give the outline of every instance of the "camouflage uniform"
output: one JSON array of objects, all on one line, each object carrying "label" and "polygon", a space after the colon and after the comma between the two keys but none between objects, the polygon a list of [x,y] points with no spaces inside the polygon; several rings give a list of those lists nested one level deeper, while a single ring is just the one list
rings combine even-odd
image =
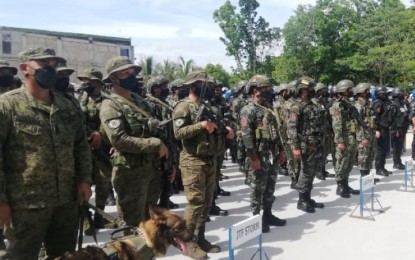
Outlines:
[{"label": "camouflage uniform", "polygon": [[9,91],[12,89],[14,82],[14,78],[17,73],[17,69],[15,67],[11,67],[8,62],[4,60],[0,60],[0,70],[1,74],[0,79],[0,95]]},{"label": "camouflage uniform", "polygon": [[[158,121],[154,117],[153,112],[147,102],[138,95],[131,92],[131,99],[127,99],[112,92],[102,103],[99,116],[104,130],[112,145],[116,150],[112,158],[113,165],[112,176],[113,187],[117,193],[117,202],[119,213],[127,225],[134,226],[138,226],[148,215],[148,205],[156,206],[160,191],[160,168],[159,153],[160,149],[164,144],[158,137]],[[126,57],[114,57],[108,61],[106,65],[108,78],[111,74],[124,69],[130,68],[134,68],[139,71],[140,67],[132,64]]]},{"label": "camouflage uniform", "polygon": [[[201,120],[205,117],[208,110],[211,111],[208,105],[203,103],[193,101],[189,98],[185,98],[177,104],[173,111],[174,133],[176,138],[182,142],[183,149],[180,154],[180,166],[184,188],[188,204],[186,205],[184,218],[185,218],[188,229],[198,237],[198,243],[202,242],[210,244],[207,247],[200,245],[204,251],[209,251],[213,249],[211,244],[205,239],[205,224],[211,207],[214,194],[216,179],[216,159],[221,140],[220,133],[217,134],[214,132],[210,134],[206,130],[202,128]],[[210,83],[206,73],[202,71],[194,71],[187,76],[185,84],[191,87],[199,82],[203,82],[203,86],[199,89],[207,88],[206,85]],[[220,247],[215,247],[214,252],[220,251]]]},{"label": "camouflage uniform", "polygon": [[316,207],[322,208],[324,206],[320,203],[317,203],[310,199],[310,194],[313,187],[313,182],[316,172],[317,160],[321,160],[321,114],[318,107],[308,98],[303,98],[301,93],[302,89],[306,89],[309,96],[315,85],[314,80],[307,77],[301,77],[296,84],[296,97],[292,100],[292,104],[287,121],[287,127],[288,143],[291,147],[291,151],[300,150],[301,156],[300,174],[298,179],[297,188],[300,197],[298,203],[297,208],[307,212],[314,212]]},{"label": "camouflage uniform", "polygon": [[[88,96],[84,110],[84,116],[86,127],[87,136],[89,136],[95,132],[99,132],[101,136],[101,146],[97,149],[91,149],[92,157],[92,174],[95,186],[95,193],[96,207],[104,211],[106,201],[110,191],[112,190],[111,181],[111,177],[112,167],[109,156],[109,151],[111,147],[109,142],[102,133],[103,131],[99,115],[103,100],[105,99],[105,94],[102,94],[96,97]],[[103,85],[101,72],[91,68],[87,68],[82,75],[78,75],[77,78],[83,81],[87,79],[91,81],[96,81]],[[105,222],[102,216],[95,212],[94,223],[96,228],[103,228]],[[82,89],[88,89],[86,88],[94,89],[93,85],[85,84]],[[86,227],[85,231],[89,229]]]},{"label": "camouflage uniform", "polygon": [[[276,167],[272,165],[273,154],[278,153],[280,142],[277,130],[277,120],[270,106],[263,106],[258,101],[254,101],[243,107],[240,114],[241,120],[242,137],[246,149],[247,157],[250,158],[250,165],[247,165],[249,170],[248,177],[248,184],[250,187],[250,204],[253,215],[260,214],[261,207],[264,211],[263,218],[263,232],[269,232],[269,225],[284,225],[285,221],[278,219],[271,214],[272,205],[275,199],[274,192],[277,179],[277,174]],[[271,84],[266,76],[256,75],[247,83],[246,89],[246,93],[253,94],[252,88],[271,87]],[[259,160],[261,167],[257,170],[253,170],[251,166],[253,160]],[[262,103],[266,104],[265,99]]]},{"label": "camouflage uniform", "polygon": [[[358,127],[356,136],[358,143],[358,160],[362,177],[363,176],[368,175],[373,166],[373,163],[375,156],[376,151],[375,134],[376,127],[373,118],[373,114],[369,100],[362,97],[357,97],[357,99],[354,103],[354,105],[361,116],[366,125],[366,126],[370,128],[366,130],[362,127]],[[361,83],[356,86],[354,93],[356,94],[356,88],[360,87],[359,85],[363,84],[367,84],[367,90],[371,89],[368,83]],[[369,144],[365,147],[362,143],[363,140],[368,140]],[[365,89],[364,90],[357,93],[362,93]]]},{"label": "camouflage uniform", "polygon": [[[239,170],[245,172],[246,175],[247,173],[247,169],[245,168],[246,162],[246,157],[245,148],[241,135],[239,134],[241,129],[239,124],[240,120],[240,112],[243,107],[248,103],[248,98],[243,94],[245,85],[246,85],[247,81],[240,81],[238,84],[238,92],[242,92],[238,97],[232,100],[230,111],[231,109],[233,118],[235,118],[238,125],[236,140],[237,144],[237,158],[239,166]],[[248,163],[249,165],[249,160]]]},{"label": "camouflage uniform", "polygon": [[160,196],[160,200],[158,206],[164,208],[176,208],[179,206],[170,201],[170,197],[172,193],[172,185],[168,178],[178,166],[179,157],[178,142],[174,137],[172,119],[172,109],[165,99],[167,97],[167,93],[162,93],[156,95],[154,91],[154,87],[160,87],[162,92],[163,92],[163,87],[167,87],[168,81],[164,76],[158,75],[158,76],[151,77],[147,83],[147,95],[146,99],[152,106],[158,120],[163,121],[163,125],[160,130],[160,139],[167,145],[169,152],[169,158],[161,160],[160,166],[162,170],[162,174],[161,178],[162,188]]},{"label": "camouflage uniform", "polygon": [[[357,153],[357,144],[356,140],[357,126],[356,120],[352,118],[349,112],[351,105],[345,96],[339,96],[337,100],[336,99],[330,109],[330,114],[332,118],[332,126],[334,134],[334,142],[336,146],[336,153],[335,155],[337,160],[335,167],[335,176],[338,186],[336,193],[342,197],[349,198],[351,193],[353,194],[357,194],[357,192],[349,187],[348,183],[349,175],[353,167]],[[352,82],[348,80],[341,80],[336,87],[336,93],[346,93],[354,86]],[[337,146],[339,143],[342,143],[346,146],[343,152]]]},{"label": "camouflage uniform", "polygon": [[[0,202],[10,205],[12,212],[12,226],[5,230],[7,239],[11,242],[7,251],[6,259],[37,259],[38,253],[43,241],[48,255],[53,258],[57,257],[65,252],[74,250],[76,244],[78,217],[78,191],[77,184],[81,182],[91,183],[91,174],[90,153],[82,121],[71,102],[60,96],[51,94],[52,98],[51,104],[35,99],[25,87],[5,93],[0,99],[0,138],[2,154],[0,170]],[[23,62],[31,60],[54,59],[65,60],[55,56],[54,50],[39,48],[25,52],[20,55]]]}]

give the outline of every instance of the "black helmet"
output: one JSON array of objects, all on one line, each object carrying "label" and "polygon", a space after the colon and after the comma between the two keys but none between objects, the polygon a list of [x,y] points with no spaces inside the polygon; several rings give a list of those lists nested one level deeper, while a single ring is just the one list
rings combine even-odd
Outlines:
[{"label": "black helmet", "polygon": [[392,97],[404,96],[405,94],[405,92],[402,87],[395,87],[392,91]]},{"label": "black helmet", "polygon": [[377,87],[376,87],[375,91],[376,97],[382,100],[387,100],[388,98],[388,89],[384,86],[379,86]]}]

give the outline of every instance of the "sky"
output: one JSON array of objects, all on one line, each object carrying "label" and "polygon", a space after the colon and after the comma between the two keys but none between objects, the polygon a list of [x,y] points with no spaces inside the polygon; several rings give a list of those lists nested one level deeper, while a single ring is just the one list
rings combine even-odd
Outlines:
[{"label": "sky", "polygon": [[[219,39],[223,34],[219,27],[213,20],[213,12],[226,2],[223,0],[69,0],[43,0],[35,1],[21,0],[19,1],[4,1],[0,10],[0,26],[6,26],[79,33],[131,38],[137,61],[143,56],[153,56],[158,63],[164,60],[177,61],[180,55],[186,60],[193,59],[196,65],[203,67],[208,63],[220,64],[227,70],[236,65],[233,58],[226,55],[225,47]],[[299,4],[315,4],[315,0],[257,0],[260,4],[258,14],[266,19],[272,27],[283,27]],[[411,0],[402,0],[407,6]],[[237,5],[237,0],[231,0],[233,5]]]}]

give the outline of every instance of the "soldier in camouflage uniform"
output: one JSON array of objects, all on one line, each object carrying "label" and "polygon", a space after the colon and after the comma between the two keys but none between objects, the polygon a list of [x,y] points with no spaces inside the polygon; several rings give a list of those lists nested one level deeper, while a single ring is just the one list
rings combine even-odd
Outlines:
[{"label": "soldier in camouflage uniform", "polygon": [[184,80],[180,79],[173,80],[175,81],[170,82],[168,86],[170,90],[170,94],[168,98],[166,100],[173,109],[178,102],[178,101],[188,96],[188,90],[187,93],[182,90],[187,88],[183,88],[183,86]]},{"label": "soldier in camouflage uniform", "polygon": [[250,159],[248,180],[248,184],[250,188],[251,209],[254,215],[260,214],[261,207],[263,210],[263,215],[262,232],[266,233],[270,231],[270,225],[277,226],[282,226],[286,224],[286,220],[279,219],[272,214],[272,206],[275,199],[274,193],[277,176],[276,167],[271,164],[273,155],[279,151],[280,142],[277,130],[277,122],[274,113],[270,104],[272,100],[272,84],[267,76],[257,75],[250,79],[246,86],[246,93],[251,96],[252,102],[243,107],[240,114],[241,122],[240,120],[243,141],[246,148],[247,157]]},{"label": "soldier in camouflage uniform", "polygon": [[373,163],[376,151],[375,134],[376,127],[373,118],[373,113],[371,109],[371,105],[369,100],[370,94],[370,85],[367,83],[359,83],[354,89],[354,94],[357,99],[354,103],[354,105],[357,110],[368,128],[367,130],[363,127],[359,127],[357,131],[358,151],[358,161],[360,168],[360,172],[362,177],[368,175],[373,167]]},{"label": "soldier in camouflage uniform", "polygon": [[[280,167],[280,173],[283,173],[284,175],[288,175],[289,171],[287,167],[288,162],[293,163],[291,150],[287,143],[288,139],[287,138],[287,128],[285,120],[286,118],[286,111],[284,105],[286,100],[288,100],[291,96],[291,92],[288,85],[283,83],[278,88],[278,94],[274,103],[274,109],[277,121],[278,126],[278,130],[281,144],[286,155],[285,161]],[[291,169],[295,166],[290,166]]]},{"label": "soldier in camouflage uniform", "polygon": [[7,92],[7,91],[11,90],[11,89],[13,85],[14,77],[17,73],[17,68],[13,67],[10,66],[8,62],[4,60],[0,60],[0,95]]},{"label": "soldier in camouflage uniform", "polygon": [[[289,176],[291,177],[291,183],[290,187],[291,189],[295,189],[297,188],[297,184],[300,173],[300,161],[295,159],[292,153],[292,150],[290,146],[290,149],[288,149],[286,158],[287,162]],[[295,99],[293,95],[295,93],[296,89],[297,80],[295,80],[288,83],[288,90],[291,94],[289,98],[284,102],[283,107],[283,111],[285,111],[285,116],[284,120],[286,120],[287,119],[292,107],[295,102]]]},{"label": "soldier in camouflage uniform", "polygon": [[213,92],[212,94],[207,85],[215,83],[209,79],[206,72],[202,71],[194,71],[187,76],[184,85],[189,86],[189,96],[177,104],[173,112],[174,129],[175,137],[182,142],[183,149],[180,155],[180,166],[182,174],[184,189],[188,203],[185,209],[185,217],[187,228],[196,235],[198,246],[189,247],[189,255],[194,258],[206,258],[206,252],[211,253],[220,252],[220,247],[212,244],[205,239],[205,228],[206,222],[214,194],[216,179],[216,158],[218,153],[217,148],[221,139],[222,131],[228,131],[227,138],[233,138],[233,131],[229,129],[220,129],[215,122],[208,120],[212,112],[210,108],[206,103],[202,103],[204,98],[209,99],[213,97]]},{"label": "soldier in camouflage uniform", "polygon": [[[99,116],[102,104],[106,96],[102,90],[104,83],[102,80],[103,74],[98,70],[91,68],[86,68],[83,74],[76,76],[82,83],[82,87],[88,97],[84,113],[86,128],[89,144],[91,149],[93,170],[92,171],[95,188],[95,193],[96,207],[104,211],[107,199],[112,192],[111,179],[112,167],[109,155],[111,145],[103,133],[103,130]],[[94,227],[99,229],[104,227],[108,222],[97,212],[94,213]],[[86,234],[91,234],[90,226],[84,229]]]},{"label": "soldier in camouflage uniform", "polygon": [[55,86],[58,77],[56,70],[57,64],[66,62],[63,58],[55,56],[54,49],[39,48],[25,51],[19,55],[22,62],[20,68],[25,78],[25,86],[2,95],[0,99],[0,141],[2,153],[0,172],[0,227],[6,226],[5,234],[10,243],[5,259],[37,259],[40,247],[43,241],[49,258],[54,259],[65,252],[74,250],[78,231],[79,201],[88,201],[92,193],[91,188],[91,175],[90,152],[81,118],[73,104],[65,98],[54,94],[49,90]]},{"label": "soldier in camouflage uniform", "polygon": [[344,198],[350,198],[350,194],[356,195],[360,192],[349,187],[349,175],[352,170],[357,153],[357,148],[356,135],[358,126],[356,120],[352,118],[350,111],[351,105],[348,98],[353,96],[353,89],[354,85],[352,81],[348,80],[341,80],[336,86],[334,97],[335,100],[333,104],[330,108],[330,114],[332,118],[332,126],[334,134],[334,142],[336,146],[336,151],[335,155],[337,160],[335,167],[336,180],[338,186],[336,192],[336,194]]},{"label": "soldier in camouflage uniform", "polygon": [[328,106],[328,89],[326,85],[322,83],[317,83],[314,89],[315,94],[312,101],[318,108],[322,125],[320,133],[321,133],[321,140],[320,149],[322,149],[322,157],[315,162],[317,163],[316,170],[316,177],[321,180],[325,180],[326,177],[334,177],[334,175],[327,172],[325,168],[326,164],[326,160],[329,153],[331,153],[332,141],[333,139],[329,115]]},{"label": "soldier in camouflage uniform", "polygon": [[245,88],[247,81],[243,80],[238,83],[237,88],[238,89],[235,93],[234,99],[232,101],[230,111],[231,109],[233,118],[235,118],[238,123],[239,128],[238,128],[236,133],[237,137],[236,136],[237,148],[238,148],[237,153],[237,158],[239,166],[240,171],[245,173],[245,184],[247,181],[247,176],[248,172],[245,166],[246,158],[245,148],[241,135],[240,124],[239,126],[240,118],[240,112],[241,110],[247,103],[248,102],[246,94],[244,94]]},{"label": "soldier in camouflage uniform", "polygon": [[126,57],[118,56],[110,59],[106,64],[107,77],[103,81],[110,81],[112,85],[112,93],[105,98],[102,103],[99,116],[105,133],[115,150],[112,159],[112,182],[117,195],[118,214],[122,217],[127,225],[136,227],[149,216],[148,210],[149,206],[156,206],[159,197],[161,185],[160,159],[168,157],[168,149],[159,137],[158,127],[159,123],[148,103],[138,95],[130,91],[137,88],[136,76],[142,68],[134,64]]},{"label": "soldier in camouflage uniform", "polygon": [[164,122],[161,131],[161,139],[166,144],[169,151],[169,158],[161,161],[162,176],[161,177],[162,188],[158,205],[160,208],[173,209],[178,208],[178,204],[173,203],[170,199],[172,192],[172,183],[175,179],[178,165],[179,153],[178,142],[174,137],[172,119],[172,108],[165,99],[169,96],[168,79],[161,75],[151,77],[147,83],[147,95],[146,99],[153,107],[157,119]]},{"label": "soldier in camouflage uniform", "polygon": [[314,80],[308,77],[301,77],[296,84],[296,89],[291,108],[288,112],[287,123],[287,129],[288,143],[291,148],[293,156],[295,160],[301,161],[300,169],[300,173],[297,185],[297,190],[299,193],[299,200],[296,208],[309,213],[314,213],[316,208],[323,208],[324,204],[315,202],[310,196],[317,167],[316,161],[321,159],[321,131],[321,114],[318,107],[311,100],[311,92],[314,91],[315,84]]}]

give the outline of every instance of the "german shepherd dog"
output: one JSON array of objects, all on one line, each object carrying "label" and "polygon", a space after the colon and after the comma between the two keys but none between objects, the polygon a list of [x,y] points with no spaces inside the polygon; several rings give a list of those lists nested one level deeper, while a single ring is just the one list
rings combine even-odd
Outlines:
[{"label": "german shepherd dog", "polygon": [[[138,236],[121,238],[106,244],[101,248],[90,246],[85,247],[79,251],[65,254],[57,259],[64,260],[82,260],[86,259],[103,260],[148,260],[157,257],[165,256],[168,248],[172,245],[179,249],[184,255],[188,255],[187,244],[193,240],[193,234],[187,228],[183,218],[172,212],[157,208],[149,208],[150,219],[139,224],[139,231],[143,234],[144,238]],[[137,241],[140,240],[144,243],[147,250],[151,252],[151,255],[141,253],[146,250],[137,250]]]}]

